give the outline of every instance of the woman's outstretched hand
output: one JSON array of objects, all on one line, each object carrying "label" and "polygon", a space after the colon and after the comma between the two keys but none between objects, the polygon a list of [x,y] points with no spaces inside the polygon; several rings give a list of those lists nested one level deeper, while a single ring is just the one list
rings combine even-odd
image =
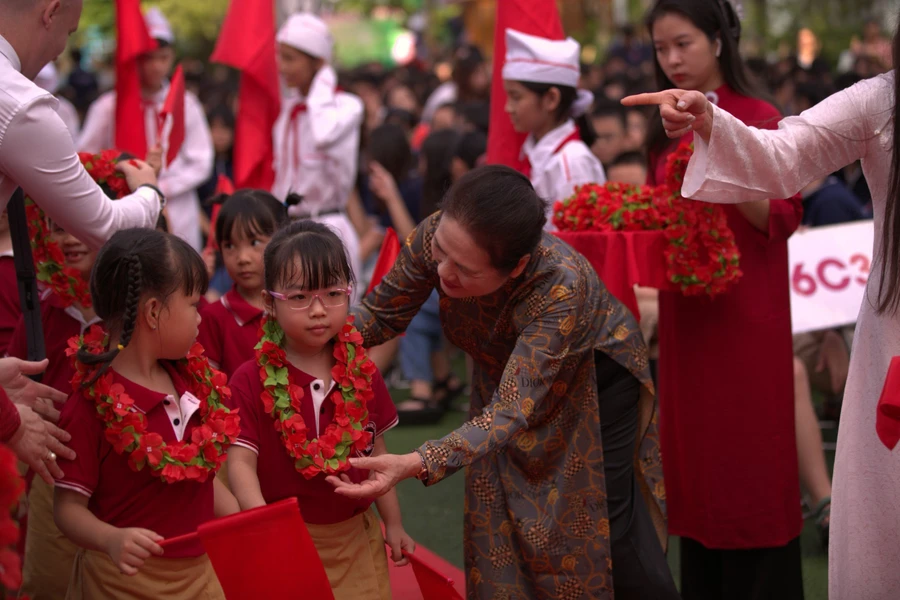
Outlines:
[{"label": "woman's outstretched hand", "polygon": [[398,455],[386,454],[372,457],[350,458],[350,464],[355,468],[369,470],[369,478],[361,483],[354,483],[343,473],[340,477],[329,476],[325,479],[334,486],[336,493],[352,498],[378,498],[392,489],[401,481],[408,478],[415,477],[421,468],[421,460],[416,452],[404,455]]},{"label": "woman's outstretched hand", "polygon": [[651,105],[658,105],[664,128],[669,138],[677,139],[691,131],[696,132],[704,141],[709,142],[712,129],[713,114],[712,105],[703,93],[696,91],[690,91],[675,89],[670,89],[659,92],[641,94],[625,97],[621,103],[626,106]]}]

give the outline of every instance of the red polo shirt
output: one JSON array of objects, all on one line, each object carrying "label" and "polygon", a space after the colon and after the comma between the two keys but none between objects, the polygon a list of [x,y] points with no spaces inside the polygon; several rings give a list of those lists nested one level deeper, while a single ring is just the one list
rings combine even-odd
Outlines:
[{"label": "red polo shirt", "polygon": [[217,301],[208,305],[201,310],[202,321],[199,330],[198,340],[202,345],[209,360],[230,378],[243,363],[256,357],[254,349],[259,340],[259,326],[264,312],[250,304],[240,295],[235,286]]},{"label": "red polo shirt", "polygon": [[0,356],[5,355],[17,323],[21,315],[21,310],[14,262],[11,254],[0,255]]},{"label": "red polo shirt", "polygon": [[[127,455],[118,455],[105,437],[105,426],[97,414],[94,402],[77,392],[66,402],[59,425],[73,436],[69,445],[77,454],[75,462],[59,458],[59,465],[66,475],[55,486],[76,491],[90,498],[88,508],[99,519],[118,528],[137,527],[150,529],[166,539],[194,532],[199,525],[214,518],[214,499],[213,476],[203,483],[192,481],[165,483],[151,473],[147,464],[139,473],[129,467]],[[179,395],[178,399],[143,387],[113,372],[113,381],[123,385],[127,394],[134,399],[134,408],[145,415],[148,431],[158,433],[168,443],[190,438],[192,430],[201,424],[198,399],[189,393],[185,383],[169,363],[160,363],[165,366]],[[169,558],[196,557],[205,552],[198,540],[191,544],[182,544],[168,548],[164,556]],[[182,416],[173,405],[180,403]]]},{"label": "red polo shirt", "polygon": [[[48,366],[42,378],[43,383],[69,395],[73,391],[70,382],[75,371],[70,358],[65,355],[69,339],[84,332],[89,326],[102,321],[98,318],[86,322],[79,310],[73,306],[64,307],[59,296],[50,290],[46,290],[42,295],[40,304],[46,355],[49,360]],[[8,356],[27,359],[27,340],[24,317],[20,315],[7,351]]]},{"label": "red polo shirt", "polygon": [[[241,410],[241,432],[235,444],[256,452],[258,456],[257,473],[262,494],[268,504],[292,497],[298,498],[302,515],[305,521],[314,524],[331,524],[341,522],[365,511],[371,505],[371,500],[355,500],[338,495],[321,474],[309,480],[295,470],[294,461],[283,445],[281,434],[274,429],[272,417],[266,412],[260,398],[263,388],[259,375],[259,369],[255,361],[247,361],[236,371],[230,383],[234,405]],[[313,431],[323,432],[333,419],[335,406],[330,397],[331,390],[325,390],[323,381],[288,365],[291,382],[304,388],[301,415],[313,437]],[[396,409],[380,374],[376,371],[372,378],[374,398],[368,402],[368,421],[364,426],[378,437],[398,423]],[[367,479],[368,471],[352,469],[346,473],[355,483]]]}]

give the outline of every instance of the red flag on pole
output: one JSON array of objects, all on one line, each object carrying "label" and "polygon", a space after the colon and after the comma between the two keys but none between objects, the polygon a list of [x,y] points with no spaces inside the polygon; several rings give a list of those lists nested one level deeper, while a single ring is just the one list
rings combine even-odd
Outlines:
[{"label": "red flag on pole", "polygon": [[503,85],[502,72],[506,53],[505,32],[508,27],[528,34],[558,40],[565,38],[557,6],[556,0],[503,0],[497,2],[496,24],[495,28],[493,66],[487,160],[489,164],[503,164],[521,171],[524,165],[519,154],[526,135],[515,132],[509,116],[505,113],[506,95]]},{"label": "red flag on pole", "polygon": [[395,232],[392,228],[388,227],[385,232],[383,243],[367,290],[366,295],[372,291],[386,274],[390,271],[400,252],[401,248],[399,240]]},{"label": "red flag on pole", "polygon": [[147,143],[140,82],[137,66],[137,59],[142,55],[155,49],[158,45],[150,36],[140,8],[139,0],[116,0],[117,45],[116,52],[116,76],[115,145],[117,149],[142,159],[147,155]]},{"label": "red flag on pole", "polygon": [[274,181],[272,129],[280,111],[280,90],[276,60],[274,3],[270,0],[232,0],[210,61],[225,64],[242,71],[238,100],[239,106],[235,130],[234,163],[234,179],[238,188],[270,189]]},{"label": "red flag on pole", "polygon": [[[157,138],[166,152],[166,165],[170,165],[175,159],[183,144],[185,137],[185,82],[183,68],[179,64],[171,80],[169,90],[160,115],[160,120]],[[164,131],[169,124],[168,134],[164,139]]]},{"label": "red flag on pole", "polygon": [[199,536],[210,559],[226,597],[230,600],[294,600],[298,595],[298,589],[303,588],[302,596],[319,600],[335,600],[326,573],[300,513],[296,497],[280,502],[217,519],[201,525],[196,533],[167,540],[162,543],[163,547],[179,544]]}]

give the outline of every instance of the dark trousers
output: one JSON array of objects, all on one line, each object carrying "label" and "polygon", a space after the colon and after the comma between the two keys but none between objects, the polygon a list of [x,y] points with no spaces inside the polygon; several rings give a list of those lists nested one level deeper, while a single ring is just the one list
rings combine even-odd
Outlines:
[{"label": "dark trousers", "polygon": [[731,550],[708,549],[695,539],[681,538],[681,562],[682,596],[685,600],[804,600],[801,561],[800,537],[783,546],[770,548]]},{"label": "dark trousers", "polygon": [[676,600],[680,598],[634,472],[634,458],[638,421],[638,401],[640,393],[640,383],[628,370],[603,353],[595,352],[600,417],[610,524],[614,592],[616,600]]}]

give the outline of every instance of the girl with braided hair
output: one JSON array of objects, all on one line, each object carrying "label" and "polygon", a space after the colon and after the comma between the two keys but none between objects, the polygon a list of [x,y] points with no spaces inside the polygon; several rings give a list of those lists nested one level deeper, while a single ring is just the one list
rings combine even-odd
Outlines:
[{"label": "girl with braided hair", "polygon": [[[659,292],[659,362],[660,433],[670,534],[681,536],[681,584],[684,599],[797,599],[803,597],[799,538],[802,526],[794,418],[792,341],[790,315],[787,240],[801,222],[802,204],[798,197],[735,204],[724,208],[741,254],[742,278],[734,288],[716,298],[684,296],[675,292]],[[745,123],[772,130],[781,118],[777,110],[755,91],[739,54],[740,22],[737,9],[727,0],[658,0],[646,20],[654,44],[657,78],[660,89],[679,87],[698,91]],[[669,141],[660,124],[649,138],[649,184],[662,185],[668,156],[680,144],[692,141],[692,135]]]},{"label": "girl with braided hair", "polygon": [[225,450],[239,430],[238,417],[223,406],[229,395],[223,374],[212,369],[195,342],[200,321],[197,305],[209,282],[202,258],[181,238],[150,229],[130,229],[117,232],[99,252],[91,277],[91,295],[95,311],[109,332],[94,328],[69,344],[75,357],[74,392],[63,408],[60,425],[70,433],[78,459],[59,462],[65,476],[57,481],[54,499],[56,525],[79,547],[66,598],[156,599],[225,598],[199,541],[161,547],[162,540],[190,533],[212,518],[237,511],[237,503],[214,474],[225,458]]}]

